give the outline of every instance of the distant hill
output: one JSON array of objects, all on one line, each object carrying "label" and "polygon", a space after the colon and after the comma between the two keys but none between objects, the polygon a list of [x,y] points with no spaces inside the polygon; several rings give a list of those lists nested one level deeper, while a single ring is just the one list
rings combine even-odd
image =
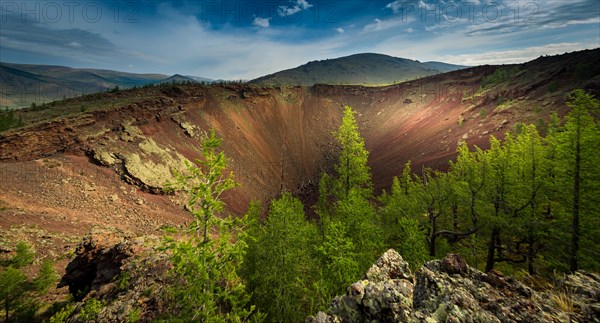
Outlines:
[{"label": "distant hill", "polygon": [[423,63],[413,60],[380,54],[364,53],[333,59],[318,61],[313,61],[295,68],[282,71],[252,80],[250,83],[269,84],[288,84],[299,85],[332,84],[379,85],[391,84],[464,68],[464,66],[460,66],[437,62]]},{"label": "distant hill", "polygon": [[108,70],[94,69],[81,69],[59,66],[4,63],[0,61],[0,107],[20,108],[30,106],[32,102],[37,104],[54,100],[105,91],[117,87],[123,89],[150,84],[156,84],[175,81],[189,81],[193,82],[200,81],[209,82],[210,79],[196,77],[184,76],[178,74],[171,76],[160,74],[139,74]]},{"label": "distant hill", "polygon": [[184,77],[189,78],[198,82],[205,82],[210,83],[215,82],[215,80],[207,78],[194,76],[186,75],[184,75]]},{"label": "distant hill", "polygon": [[448,72],[467,68],[470,66],[457,65],[434,61],[429,61],[424,63],[436,69],[437,69],[441,72]]},{"label": "distant hill", "polygon": [[176,74],[161,81],[160,82],[161,84],[165,83],[180,82],[194,82],[192,83],[199,82],[193,78],[180,75],[181,74]]}]

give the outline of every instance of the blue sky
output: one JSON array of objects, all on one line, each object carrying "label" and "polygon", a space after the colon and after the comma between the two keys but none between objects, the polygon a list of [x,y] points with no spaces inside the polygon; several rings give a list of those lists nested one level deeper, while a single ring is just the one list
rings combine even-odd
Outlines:
[{"label": "blue sky", "polygon": [[411,0],[356,1],[352,0],[227,0],[183,0],[179,1],[143,0],[49,0],[45,1],[1,0],[0,5],[0,61],[7,62],[58,65],[109,69],[141,73],[185,74],[218,79],[250,79],[303,64],[309,61],[331,58],[366,52],[374,52],[424,61],[434,60],[466,65],[518,63],[539,57],[600,46],[600,0],[546,0],[530,1],[498,0],[445,1]]}]

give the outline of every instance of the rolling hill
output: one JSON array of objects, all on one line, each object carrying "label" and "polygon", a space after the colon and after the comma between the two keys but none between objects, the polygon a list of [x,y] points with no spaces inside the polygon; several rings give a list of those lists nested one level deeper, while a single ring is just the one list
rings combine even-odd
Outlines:
[{"label": "rolling hill", "polygon": [[186,77],[177,74],[172,76],[160,74],[138,74],[108,70],[92,69],[80,69],[61,66],[4,63],[0,63],[0,107],[21,108],[30,106],[32,102],[37,104],[56,100],[105,91],[117,87],[123,89],[150,84],[177,81],[188,81],[195,82],[199,80],[209,82],[211,79]]},{"label": "rolling hill", "polygon": [[455,65],[437,62],[422,63],[418,61],[379,54],[364,53],[333,59],[313,61],[295,68],[282,71],[255,79],[249,82],[258,84],[301,85],[327,84],[350,85],[387,85],[441,73],[466,67]]}]

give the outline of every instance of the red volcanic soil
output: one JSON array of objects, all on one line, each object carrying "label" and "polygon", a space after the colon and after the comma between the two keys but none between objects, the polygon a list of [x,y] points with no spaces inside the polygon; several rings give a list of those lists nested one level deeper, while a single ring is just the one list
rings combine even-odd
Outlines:
[{"label": "red volcanic soil", "polygon": [[[370,154],[369,162],[377,189],[387,188],[393,175],[399,175],[405,162],[412,159],[415,172],[423,166],[443,169],[454,155],[459,142],[486,147],[490,135],[501,137],[519,122],[544,124],[552,111],[566,112],[566,92],[581,86],[598,96],[600,89],[600,71],[592,69],[581,77],[582,64],[600,66],[600,49],[538,59],[513,69],[509,79],[484,89],[480,88],[481,80],[499,68],[511,68],[515,66],[482,66],[385,87],[338,86],[318,85],[311,87],[262,87],[254,85],[186,85],[136,90],[146,92],[144,98],[121,106],[110,106],[91,112],[80,112],[21,128],[0,133],[0,217],[1,243],[21,231],[40,244],[26,228],[36,227],[47,235],[55,234],[65,241],[83,234],[92,226],[99,225],[139,233],[159,232],[161,225],[182,225],[189,217],[182,208],[181,197],[159,194],[160,190],[137,179],[124,165],[128,153],[135,153],[159,166],[163,153],[174,157],[177,153],[191,161],[200,156],[199,139],[212,127],[223,140],[223,149],[231,161],[230,166],[241,186],[225,196],[230,210],[242,214],[251,200],[266,202],[284,188],[308,197],[322,170],[331,170],[336,160],[337,145],[331,134],[340,125],[343,105],[348,104],[356,110],[360,130]],[[103,166],[96,156],[102,150],[118,160],[114,165]],[[153,155],[141,148],[150,141],[162,150]],[[136,96],[136,91],[124,91],[121,96]],[[24,114],[37,112],[25,109]]]}]

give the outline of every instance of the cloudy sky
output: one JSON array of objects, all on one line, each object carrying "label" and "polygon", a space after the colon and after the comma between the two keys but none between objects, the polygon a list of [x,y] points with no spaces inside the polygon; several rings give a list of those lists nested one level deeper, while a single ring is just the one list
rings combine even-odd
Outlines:
[{"label": "cloudy sky", "polygon": [[313,60],[332,58],[365,52],[372,52],[425,61],[434,60],[465,65],[516,63],[547,55],[600,47],[600,1],[596,0],[500,0],[442,1],[420,0],[265,0],[183,0],[177,1],[155,0],[51,0],[45,1],[1,0],[0,5],[0,62],[60,65],[109,69],[141,73],[154,73],[194,75],[216,79],[249,79],[300,65]]}]

